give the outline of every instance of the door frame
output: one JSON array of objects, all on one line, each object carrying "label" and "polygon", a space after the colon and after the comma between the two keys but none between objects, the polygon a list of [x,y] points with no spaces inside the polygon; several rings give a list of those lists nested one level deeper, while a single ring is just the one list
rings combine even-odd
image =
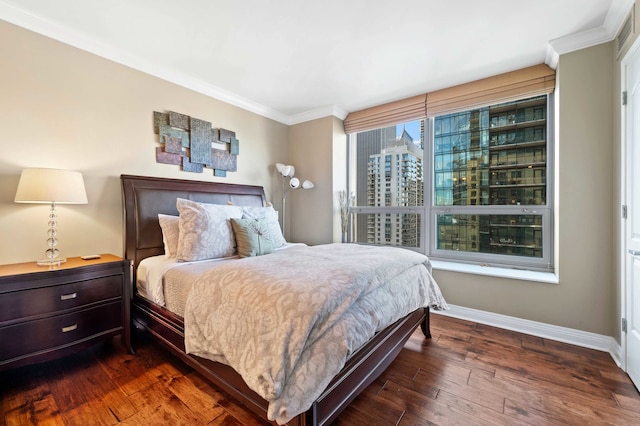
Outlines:
[{"label": "door frame", "polygon": [[[620,60],[620,131],[620,154],[619,159],[620,163],[619,192],[620,202],[618,216],[620,242],[618,255],[619,257],[619,271],[618,269],[620,283],[619,287],[620,295],[620,318],[618,318],[620,326],[620,340],[621,348],[620,361],[620,366],[626,373],[627,369],[627,334],[622,328],[621,322],[628,317],[627,312],[627,301],[629,270],[629,263],[627,259],[627,227],[628,223],[627,219],[623,217],[622,212],[623,206],[628,206],[627,189],[627,184],[630,180],[627,164],[627,149],[630,142],[628,137],[627,114],[626,106],[622,104],[622,92],[627,91],[627,75],[626,68],[632,55],[636,54],[640,54],[640,37],[638,37]],[[638,128],[640,131],[640,122]]]}]

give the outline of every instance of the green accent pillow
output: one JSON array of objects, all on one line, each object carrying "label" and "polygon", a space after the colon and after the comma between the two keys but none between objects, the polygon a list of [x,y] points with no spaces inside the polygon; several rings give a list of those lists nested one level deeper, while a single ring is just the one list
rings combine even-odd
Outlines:
[{"label": "green accent pillow", "polygon": [[265,255],[273,252],[274,246],[270,232],[269,225],[266,218],[245,218],[241,219],[231,218],[230,220],[236,240],[238,253],[240,257],[248,257]]}]

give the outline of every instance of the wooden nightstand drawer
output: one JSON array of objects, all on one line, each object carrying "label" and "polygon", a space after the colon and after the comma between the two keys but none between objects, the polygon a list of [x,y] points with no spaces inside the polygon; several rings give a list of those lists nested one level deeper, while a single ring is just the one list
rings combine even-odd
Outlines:
[{"label": "wooden nightstand drawer", "polygon": [[0,323],[7,322],[14,323],[29,317],[56,312],[83,306],[93,303],[123,297],[122,275],[114,275],[56,286],[39,288],[0,294]]},{"label": "wooden nightstand drawer", "polygon": [[120,333],[125,346],[132,354],[130,314],[131,292],[130,262],[110,254],[102,254],[98,259],[85,260],[78,257],[68,258],[66,263],[53,267],[42,267],[33,262],[0,265],[0,371],[7,369],[62,357]]},{"label": "wooden nightstand drawer", "polygon": [[108,333],[118,334],[123,330],[122,317],[122,301],[118,301],[104,305],[80,310],[71,313],[18,324],[0,329],[0,365],[5,362],[12,362],[23,356],[45,351],[53,351],[72,344],[82,340]]}]

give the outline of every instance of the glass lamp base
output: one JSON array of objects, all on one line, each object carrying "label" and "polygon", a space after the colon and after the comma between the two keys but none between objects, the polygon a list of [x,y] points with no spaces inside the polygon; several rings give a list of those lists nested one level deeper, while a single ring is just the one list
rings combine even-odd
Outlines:
[{"label": "glass lamp base", "polygon": [[39,260],[37,261],[37,265],[42,266],[58,266],[61,264],[66,262],[68,260],[65,258],[56,258],[54,259],[47,259]]}]

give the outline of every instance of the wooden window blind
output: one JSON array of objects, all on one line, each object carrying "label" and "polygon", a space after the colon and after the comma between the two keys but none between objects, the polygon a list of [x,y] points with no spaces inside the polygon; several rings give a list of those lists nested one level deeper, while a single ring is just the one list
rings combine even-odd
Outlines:
[{"label": "wooden window blind", "polygon": [[555,87],[555,71],[545,64],[530,67],[436,91],[389,103],[349,113],[344,121],[344,127],[347,134],[384,127],[414,120],[437,116],[454,112],[545,94],[552,93]]},{"label": "wooden window blind", "polygon": [[425,106],[426,96],[423,94],[417,96],[353,112],[348,114],[344,121],[344,127],[347,134],[384,127],[414,120],[422,119],[426,117],[426,113]]},{"label": "wooden window blind", "polygon": [[456,86],[428,93],[426,102],[427,118],[475,108],[512,101],[523,98],[552,93],[555,86],[555,71],[543,63],[538,65]]}]

